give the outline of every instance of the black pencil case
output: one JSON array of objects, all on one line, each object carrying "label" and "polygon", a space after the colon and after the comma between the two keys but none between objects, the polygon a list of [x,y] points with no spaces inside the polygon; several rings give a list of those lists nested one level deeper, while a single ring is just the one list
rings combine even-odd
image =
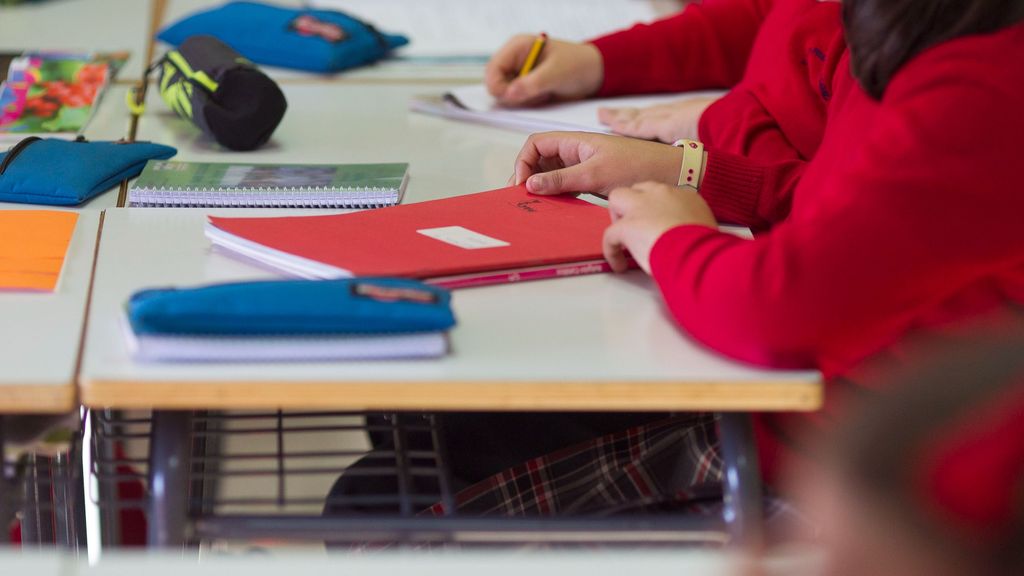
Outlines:
[{"label": "black pencil case", "polygon": [[201,130],[223,146],[232,150],[245,151],[255,149],[267,142],[282,119],[287,108],[285,96],[276,83],[249,61],[214,36],[191,36],[176,49],[169,51],[158,64],[160,93],[165,103],[182,117],[191,121]]}]

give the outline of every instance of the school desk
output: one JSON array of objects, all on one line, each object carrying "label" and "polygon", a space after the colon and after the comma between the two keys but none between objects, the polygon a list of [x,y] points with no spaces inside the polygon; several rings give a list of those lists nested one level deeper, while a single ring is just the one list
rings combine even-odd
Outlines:
[{"label": "school desk", "polygon": [[[756,538],[760,512],[760,489],[746,411],[815,410],[821,402],[820,373],[758,370],[729,361],[701,347],[678,330],[665,313],[652,282],[642,274],[602,275],[464,290],[455,294],[454,307],[460,323],[452,333],[452,355],[435,361],[227,365],[143,364],[129,358],[118,315],[129,294],[140,288],[274,277],[271,273],[213,251],[201,232],[208,213],[265,216],[287,213],[279,210],[165,209],[108,209],[100,247],[80,381],[81,403],[92,408],[154,408],[150,475],[161,480],[151,513],[168,522],[152,532],[151,543],[163,546],[183,542],[185,527],[181,439],[188,436],[188,410],[254,408],[435,411],[454,410],[493,410],[722,411],[723,447],[728,464],[729,524],[739,538]],[[142,124],[140,139],[173,143],[184,160],[278,162],[341,162],[410,161],[411,177],[405,202],[414,202],[504,186],[524,135],[407,113],[407,97],[424,89],[423,85],[287,84],[284,89],[291,105],[288,116],[266,148],[247,154],[218,152],[192,128],[168,113],[149,113]]]},{"label": "school desk", "polygon": [[[61,275],[54,292],[0,291],[0,438],[0,455],[11,456],[14,442],[31,447],[35,435],[40,436],[64,414],[77,407],[76,379],[80,347],[100,217],[99,211],[80,212],[66,255]],[[36,516],[30,512],[38,510],[42,501],[62,504],[63,490],[46,491],[40,499],[38,490],[25,490],[26,498],[19,498],[19,492],[35,485],[37,461],[32,455],[24,467],[24,484],[12,473],[16,470],[0,460],[0,526],[8,526],[19,501],[23,506],[25,535],[35,535]],[[37,466],[62,474],[67,471],[67,460],[62,456],[52,462],[39,462]],[[53,522],[64,522],[64,509],[55,510]],[[0,535],[0,543],[8,541],[6,528]],[[51,487],[49,478],[41,486]],[[10,205],[0,206],[5,211]]]},{"label": "school desk", "polygon": [[[36,293],[0,291],[0,388],[0,421],[7,414],[53,414],[66,413],[78,407],[76,385],[78,362],[94,256],[102,208],[115,206],[118,191],[114,188],[76,207],[54,207],[0,202],[0,210],[52,209],[73,211],[79,214],[76,230],[66,255],[60,283],[54,293]],[[93,117],[83,133],[89,140],[117,140],[124,136],[128,121],[124,98],[127,86],[113,84],[98,104]],[[0,480],[0,526],[8,518],[3,505],[12,503],[11,492],[27,487]],[[33,418],[31,424],[22,419],[16,424],[8,417],[7,428],[17,426],[22,436],[26,427],[43,432],[50,419],[46,417]],[[19,7],[9,13],[0,8],[0,29],[13,24],[6,17],[21,14]],[[38,6],[62,5],[77,6],[84,2],[46,2]],[[0,438],[0,448],[10,449],[11,438]],[[46,468],[51,459],[40,457],[39,466]],[[48,495],[49,490],[32,490],[33,494]],[[64,466],[65,462],[58,457],[51,464]],[[6,531],[2,531],[0,542],[5,541]],[[24,479],[30,483],[33,477],[29,473]],[[0,38],[8,39],[7,33],[0,33]]]},{"label": "school desk", "polygon": [[[0,413],[63,413],[75,408],[75,380],[80,340],[85,316],[89,285],[101,214],[97,211],[81,211],[66,256],[60,280],[54,293],[0,291],[0,367]],[[2,209],[27,208],[6,204]]]},{"label": "school desk", "polygon": [[[342,372],[314,366],[298,374],[277,366],[281,378],[250,382],[295,402],[277,402],[272,394],[265,403],[283,407],[305,405],[313,400],[305,393],[294,398],[281,390],[307,389],[335,395],[329,405],[415,409],[645,409],[813,409],[821,399],[817,373],[762,373],[737,367],[699,349],[669,326],[644,279],[635,276],[627,278],[595,277],[568,281],[560,288],[538,286],[490,288],[492,296],[467,296],[457,309],[469,320],[455,334],[456,354],[419,382],[399,365],[376,378],[366,378],[370,367],[346,366]],[[524,135],[405,114],[405,103],[412,93],[435,91],[449,82],[479,79],[480,63],[436,64],[389,62],[348,74],[323,78],[270,70],[284,84],[293,108],[270,146],[244,158],[270,162],[357,162],[399,157],[414,163],[409,202],[502,186]],[[64,48],[131,49],[133,56],[85,132],[92,140],[123,137],[129,120],[123,104],[125,84],[135,80],[145,64],[153,15],[162,15],[165,23],[191,6],[214,4],[192,0],[137,2],[70,0],[4,9],[0,21],[0,42],[4,48]],[[172,419],[179,414],[170,409],[249,405],[255,394],[238,394],[259,371],[200,370],[181,380],[200,396],[176,404],[164,385],[180,375],[157,370],[143,375],[123,359],[120,335],[111,335],[110,313],[131,289],[158,281],[156,277],[117,269],[116,261],[106,263],[96,298],[106,307],[90,348],[95,352],[82,380],[94,406],[135,405],[136,392],[163,394],[161,402],[144,401]],[[544,336],[600,336],[596,349],[569,349],[579,360],[571,363],[540,354],[540,366],[530,371],[498,361],[509,352],[508,344],[566,309],[574,310],[578,330],[548,330]],[[749,438],[742,419],[726,416],[726,455],[743,477],[730,486],[738,516],[732,526],[739,535],[758,523],[756,468],[742,465]],[[141,137],[180,146],[182,159],[225,160],[242,158],[215,152],[187,124],[162,111],[153,90]],[[209,273],[173,274],[173,281],[194,282],[253,277],[253,270],[217,259],[202,249],[179,253],[186,260],[216,269]],[[521,298],[525,310],[551,294],[560,302],[526,315],[501,315],[494,301]],[[654,334],[664,345],[644,350],[609,372],[610,356],[598,352],[613,347],[625,358],[631,346]],[[153,541],[161,545],[181,541],[181,523],[159,530]],[[156,434],[157,459],[174,454],[175,434]],[[109,256],[121,257],[117,233],[138,234],[136,227],[111,226],[115,239],[104,244]],[[115,206],[116,190],[85,204],[85,210]],[[622,296],[639,304],[644,314],[626,313],[616,303]],[[184,230],[194,229],[198,220],[187,216],[180,222]],[[417,394],[387,397],[397,386]],[[121,223],[134,211],[111,211]],[[78,345],[60,357],[64,363],[73,359]],[[356,389],[362,393],[339,400],[342,391]],[[350,90],[337,92],[332,84],[350,84]],[[506,330],[495,332],[491,326],[506,322]],[[594,293],[581,298],[574,286]],[[115,400],[105,396],[121,386]],[[166,512],[174,502],[159,502]],[[111,372],[102,363],[113,358]],[[11,324],[22,331],[24,321]],[[40,409],[57,409],[57,402]]]}]

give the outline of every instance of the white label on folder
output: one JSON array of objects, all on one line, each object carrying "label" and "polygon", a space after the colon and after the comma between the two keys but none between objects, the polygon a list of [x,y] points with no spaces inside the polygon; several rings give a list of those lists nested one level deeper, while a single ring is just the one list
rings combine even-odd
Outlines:
[{"label": "white label on folder", "polygon": [[448,226],[444,227],[417,230],[418,233],[464,249],[471,250],[509,246],[510,243],[481,234],[460,226]]}]

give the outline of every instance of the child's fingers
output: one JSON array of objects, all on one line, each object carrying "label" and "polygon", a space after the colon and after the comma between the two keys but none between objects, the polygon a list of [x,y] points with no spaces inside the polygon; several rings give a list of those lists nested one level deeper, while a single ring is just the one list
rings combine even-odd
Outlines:
[{"label": "child's fingers", "polygon": [[537,105],[543,103],[551,98],[553,83],[544,72],[545,67],[541,65],[531,73],[523,77],[518,77],[512,80],[507,89],[500,99],[501,103],[508,106],[524,106]]},{"label": "child's fingers", "polygon": [[598,120],[604,125],[610,126],[615,123],[625,122],[635,117],[638,112],[638,108],[625,107],[627,108],[600,107],[598,110]]},{"label": "child's fingers", "polygon": [[664,114],[657,111],[649,110],[643,110],[629,118],[623,118],[618,121],[611,124],[610,127],[615,133],[631,137],[652,140],[657,138],[659,131],[662,127],[661,124],[667,120]]},{"label": "child's fingers", "polygon": [[631,212],[637,200],[637,196],[641,193],[634,187],[620,187],[612,190],[607,196],[609,209],[616,219],[626,216]]},{"label": "child's fingers", "polygon": [[655,139],[662,124],[668,120],[667,115],[653,111],[644,115],[638,116],[634,122],[634,129],[637,137],[647,139]]},{"label": "child's fingers", "polygon": [[530,176],[539,171],[539,168],[522,159],[516,159],[513,177],[514,185],[520,185],[525,183]]},{"label": "child's fingers", "polygon": [[485,84],[488,91],[495,98],[500,99],[504,96],[508,89],[510,81],[505,72],[496,65],[492,67],[489,62],[485,70]]},{"label": "child's fingers", "polygon": [[538,172],[548,172],[561,169],[566,167],[565,163],[558,157],[554,157],[542,156],[539,160],[539,168]]},{"label": "child's fingers", "polygon": [[593,167],[583,164],[576,164],[566,168],[535,174],[526,179],[527,190],[532,193],[548,195],[566,193],[588,192],[595,191],[595,184],[593,176]]},{"label": "child's fingers", "polygon": [[665,193],[673,188],[659,182],[648,180],[636,183],[632,187],[627,189],[630,193],[625,193],[620,201],[626,201],[633,202],[639,193],[651,193],[655,194],[660,193]]},{"label": "child's fingers", "polygon": [[550,59],[545,60],[543,55],[533,70],[528,75],[513,78],[501,99],[502,104],[513,106],[525,106],[542,104],[553,99],[560,86],[563,86],[566,82],[564,66],[559,66]]},{"label": "child's fingers", "polygon": [[489,93],[496,98],[502,99],[507,91],[510,83],[516,76],[520,67],[533,43],[533,38],[527,35],[517,35],[504,44],[490,59],[485,68],[484,80]]},{"label": "child's fingers", "polygon": [[614,223],[605,230],[603,237],[603,254],[613,271],[620,273],[628,270],[629,266],[629,262],[626,253],[626,249],[622,242],[621,233],[623,229],[623,224],[619,223]]},{"label": "child's fingers", "polygon": [[529,176],[539,171],[539,161],[541,157],[541,153],[536,144],[536,140],[539,135],[534,134],[527,139],[517,156],[514,165],[514,169],[515,185],[523,184]]},{"label": "child's fingers", "polygon": [[572,165],[580,162],[578,147],[582,141],[579,134],[564,132],[548,132],[531,135],[524,144],[516,158],[515,164],[516,184],[522,184],[532,175],[543,171],[541,159],[546,158],[558,159],[562,165]]}]

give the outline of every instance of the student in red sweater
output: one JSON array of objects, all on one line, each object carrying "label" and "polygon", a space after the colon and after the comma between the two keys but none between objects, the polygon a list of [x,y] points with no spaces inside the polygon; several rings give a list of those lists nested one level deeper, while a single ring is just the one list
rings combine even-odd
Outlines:
[{"label": "student in red sweater", "polygon": [[[692,119],[699,119],[699,130],[681,125],[675,112],[660,126],[657,138],[668,143],[698,131],[702,143],[718,151],[783,166],[773,173],[771,203],[762,208],[771,218],[750,219],[732,209],[747,192],[750,176],[741,165],[718,171],[718,184],[709,200],[723,219],[762,231],[788,213],[790,197],[807,160],[813,157],[821,142],[834,80],[846,51],[838,2],[817,0],[709,0],[689,5],[683,12],[649,25],[641,25],[582,44],[553,41],[547,45],[535,70],[521,79],[516,73],[533,40],[528,36],[515,37],[488,62],[487,87],[507,104],[526,104],[550,100],[637,93],[730,87],[730,92],[706,109],[697,110]],[[601,181],[609,186],[633,184],[654,169],[641,161],[635,174],[624,174],[622,179]],[[529,184],[538,193],[545,180],[539,177]],[[632,136],[651,136],[630,128],[619,131]],[[661,168],[672,171],[679,163],[673,159]],[[662,109],[639,121],[644,125],[652,116],[660,117]],[[638,155],[658,159],[636,147]],[[684,105],[692,113],[694,103]]]},{"label": "student in red sweater", "polygon": [[[1024,89],[1024,4],[1002,0],[845,0],[850,55],[843,55],[829,89],[828,123],[821,148],[803,169],[793,161],[760,163],[708,146],[697,169],[698,194],[676,187],[685,150],[645,142],[577,134],[540,135],[530,139],[516,169],[534,191],[610,191],[614,222],[607,234],[608,257],[621,268],[625,249],[656,279],[669,308],[683,327],[718,351],[765,366],[820,367],[829,378],[826,410],[811,417],[763,417],[758,432],[766,472],[773,477],[785,458],[803,452],[807,426],[829,426],[839,415],[845,396],[863,391],[855,367],[868,356],[900,358],[899,340],[914,331],[939,332],[959,320],[1024,301],[1024,243],[1017,225],[1024,202],[1012,170],[1023,149],[1016,136],[1024,133],[1024,116],[1017,108]],[[462,490],[455,501],[463,513],[522,515],[647,510],[674,504],[689,510],[715,505],[720,471],[713,418],[691,414],[564,447]],[[483,414],[451,452],[462,456],[501,455],[474,470],[478,473],[512,457],[500,434],[514,428]],[[968,503],[969,520],[985,532],[990,519],[1006,518],[1005,500],[981,499],[982,508]],[[716,218],[772,228],[751,242],[718,233]],[[586,430],[566,424],[542,429],[544,437]],[[780,182],[796,182],[792,203],[779,197]],[[542,173],[540,157],[568,168]],[[665,183],[615,188],[652,177]],[[732,197],[721,193],[727,188],[741,191]]]},{"label": "student in red sweater", "polygon": [[[761,163],[709,147],[695,158],[691,149],[620,138],[568,132],[531,136],[517,160],[517,177],[536,193],[609,192],[612,223],[605,235],[606,256],[618,271],[627,269],[627,253],[656,280],[670,312],[689,333],[722,354],[767,367],[820,368],[829,380],[825,409],[813,415],[763,416],[759,421],[758,437],[766,475],[772,480],[786,459],[801,453],[799,440],[840,418],[845,396],[862,393],[854,369],[867,357],[901,357],[898,342],[913,332],[939,333],[961,320],[1024,303],[1024,240],[1017,226],[1024,204],[1015,179],[1024,125],[1019,107],[1024,88],[1024,3],[1006,0],[846,0],[843,7],[849,53],[843,56],[833,83],[824,139],[813,160],[801,167],[791,162]],[[535,513],[596,510],[614,503],[594,500],[584,503],[560,493],[559,468],[578,486],[587,457],[594,463],[594,479],[626,498],[651,502],[651,485],[640,486],[628,478],[609,479],[601,448],[617,440],[608,438],[533,461],[544,468],[545,485],[536,487],[521,475],[497,477],[464,492],[458,503],[468,510],[509,512],[504,501]],[[698,481],[714,475],[713,433],[703,421],[670,424],[703,454],[693,463]],[[655,438],[631,449],[642,459],[614,464],[650,470],[643,460],[668,433],[665,425],[632,431],[618,439]],[[716,230],[722,218],[771,228],[753,240],[740,239]],[[779,203],[778,190],[795,181],[795,194]],[[654,492],[679,488],[655,483]]]},{"label": "student in red sweater", "polygon": [[[709,146],[694,183],[700,185],[700,196],[676,188],[685,149],[626,139],[578,134],[551,134],[532,137],[517,162],[517,174],[535,192],[606,191],[644,179],[659,179],[674,186],[649,184],[612,193],[614,223],[607,234],[609,258],[621,266],[623,248],[655,276],[673,313],[687,329],[716,349],[750,361],[779,366],[820,366],[830,378],[829,409],[841,400],[839,378],[861,358],[877,352],[917,326],[950,321],[1001,304],[1004,298],[1024,299],[1024,281],[1007,269],[988,277],[969,278],[1022,249],[1011,219],[989,230],[984,221],[993,204],[1000,206],[994,218],[1016,219],[1014,200],[999,185],[1020,150],[1012,137],[1024,129],[1015,107],[1024,82],[1018,62],[1024,48],[1021,26],[1007,27],[1024,15],[996,0],[962,3],[901,0],[847,0],[849,38],[863,90],[849,74],[849,56],[840,57],[837,76],[829,85],[829,121],[826,140],[809,166],[796,160],[762,164]],[[628,473],[608,479],[607,470],[680,471],[672,435],[698,455],[687,466],[694,485],[718,481],[714,422],[703,416],[691,416],[647,426],[604,442],[578,444],[525,466],[527,472],[493,477],[462,492],[457,502],[465,511],[487,513],[577,513],[650,504],[655,497],[649,485],[638,486]],[[480,444],[451,447],[451,454],[493,455],[492,461],[511,459],[494,415],[483,415],[459,437]],[[769,474],[778,469],[781,448],[776,432],[792,422],[765,418],[761,423],[762,458]],[[751,242],[717,233],[715,218],[773,229]],[[674,495],[679,487],[660,483],[654,473],[655,494]],[[778,193],[789,183],[798,183],[796,203]],[[560,479],[568,482],[587,493],[567,494]],[[586,426],[592,430],[607,424],[601,415]],[[579,418],[567,418],[559,432],[565,434]],[[481,442],[479,431],[493,433],[494,443]],[[542,174],[540,165],[569,167]],[[545,468],[542,487],[530,480]],[[597,462],[592,482],[580,482]],[[620,439],[629,449],[609,451]],[[473,472],[493,469],[493,461]]]},{"label": "student in red sweater", "polygon": [[831,83],[843,46],[838,2],[811,0],[707,0],[689,5],[683,12],[648,25],[643,24],[581,44],[552,40],[545,46],[535,70],[521,79],[517,73],[534,40],[526,34],[512,39],[488,62],[486,84],[494,96],[508,105],[531,105],[551,100],[659,92],[673,92],[721,88],[731,91],[708,108],[709,100],[689,101],[648,110],[606,110],[601,117],[618,133],[670,143],[680,138],[698,138],[717,148],[767,161],[811,158],[820,143]]},{"label": "student in red sweater", "polygon": [[[632,93],[733,87],[729,94],[717,101],[702,117],[701,134],[724,150],[770,162],[791,162],[797,167],[814,154],[821,141],[830,94],[820,86],[830,85],[844,49],[839,3],[815,0],[710,0],[692,5],[676,16],[597,39],[593,44],[577,44],[553,40],[545,47],[536,69],[525,78],[513,81],[534,39],[526,35],[513,39],[493,57],[487,68],[488,86],[508,103],[526,104],[552,98],[577,98],[593,94],[605,96]],[[582,414],[463,413],[444,415],[444,443],[454,481],[459,487],[475,483],[507,467],[553,450],[663,418],[657,414]],[[389,493],[393,487],[352,475],[341,477],[332,491],[332,502],[341,502],[343,495]],[[373,435],[372,444],[382,450],[390,447],[389,435]],[[330,514],[349,512],[354,507],[329,503],[324,510]],[[426,450],[432,439],[413,436],[413,444]],[[372,459],[365,459],[358,466],[381,466]],[[780,199],[776,212],[784,213],[787,204]],[[795,183],[798,170],[791,170],[788,182]]]}]

